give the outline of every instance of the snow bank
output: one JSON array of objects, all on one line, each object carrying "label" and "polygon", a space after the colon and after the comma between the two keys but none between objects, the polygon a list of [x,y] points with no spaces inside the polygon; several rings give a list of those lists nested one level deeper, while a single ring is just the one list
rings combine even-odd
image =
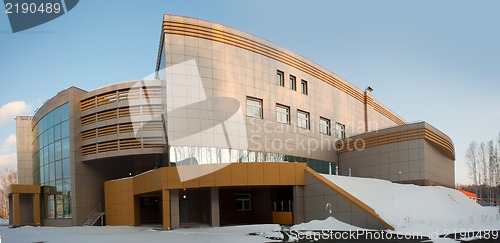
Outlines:
[{"label": "snow bank", "polygon": [[330,230],[349,231],[362,230],[362,228],[347,224],[338,220],[337,219],[332,217],[328,217],[327,219],[323,220],[313,220],[309,222],[296,225],[292,226],[291,229],[294,230]]},{"label": "snow bank", "polygon": [[438,186],[421,186],[393,183],[389,181],[377,179],[349,177],[332,175],[327,175],[321,174],[326,178],[365,203],[376,211],[380,216],[383,219],[394,227],[396,231],[418,229],[427,231],[431,228],[440,229],[462,229],[474,227],[487,225],[496,226],[495,229],[500,229],[500,225],[498,208],[489,208],[483,207],[471,200],[463,194],[456,190]]}]

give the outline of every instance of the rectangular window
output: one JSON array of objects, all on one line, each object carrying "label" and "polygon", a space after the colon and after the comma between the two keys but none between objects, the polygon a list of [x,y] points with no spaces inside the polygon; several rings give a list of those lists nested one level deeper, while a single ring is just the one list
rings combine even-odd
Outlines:
[{"label": "rectangular window", "polygon": [[277,85],[285,87],[284,86],[284,73],[282,71],[278,70],[277,71]]},{"label": "rectangular window", "polygon": [[301,93],[307,95],[308,95],[308,86],[307,81],[303,80],[301,82]]},{"label": "rectangular window", "polygon": [[247,97],[247,116],[261,118],[263,118],[262,107],[262,100],[254,98]]},{"label": "rectangular window", "polygon": [[299,110],[297,113],[298,123],[298,127],[305,128],[305,129],[309,129],[309,113],[302,111]]},{"label": "rectangular window", "polygon": [[322,117],[320,117],[320,121],[319,126],[320,133],[328,135],[331,135],[330,122],[330,120]]},{"label": "rectangular window", "polygon": [[343,139],[345,138],[345,125],[338,123],[336,123],[335,132],[336,130],[335,135],[336,133],[336,138]]},{"label": "rectangular window", "polygon": [[248,193],[238,193],[236,194],[235,194],[237,206],[237,210],[240,211],[250,211],[251,209],[251,195]]},{"label": "rectangular window", "polygon": [[296,90],[296,77],[292,75],[290,75],[289,84],[289,88],[292,90]]},{"label": "rectangular window", "polygon": [[290,124],[290,109],[289,107],[277,104],[276,107],[277,122],[286,124]]}]

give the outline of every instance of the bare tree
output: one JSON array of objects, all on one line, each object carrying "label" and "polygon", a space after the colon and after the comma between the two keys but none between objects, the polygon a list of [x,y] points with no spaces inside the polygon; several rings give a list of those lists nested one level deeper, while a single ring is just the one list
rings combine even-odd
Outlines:
[{"label": "bare tree", "polygon": [[482,178],[482,182],[480,182],[484,185],[487,185],[488,183],[488,167],[486,151],[486,146],[484,142],[481,142],[479,146],[478,153],[478,161],[480,169],[480,177]]},{"label": "bare tree", "polygon": [[496,155],[495,148],[494,144],[492,140],[490,140],[487,145],[488,151],[488,176],[489,180],[488,183],[490,187],[488,191],[489,191],[489,196],[490,200],[495,198],[494,191],[491,187],[496,186]]},{"label": "bare tree", "polygon": [[480,174],[478,162],[477,147],[477,143],[478,142],[474,141],[469,144],[469,146],[466,151],[466,159],[469,170],[469,176],[473,181],[474,185],[478,185],[480,183],[481,179],[479,174]]},{"label": "bare tree", "polygon": [[8,216],[8,212],[9,212],[8,208],[9,206],[8,199],[8,195],[6,195],[5,191],[7,187],[13,184],[17,184],[17,171],[16,171],[5,169],[0,174],[0,217],[5,218]]}]

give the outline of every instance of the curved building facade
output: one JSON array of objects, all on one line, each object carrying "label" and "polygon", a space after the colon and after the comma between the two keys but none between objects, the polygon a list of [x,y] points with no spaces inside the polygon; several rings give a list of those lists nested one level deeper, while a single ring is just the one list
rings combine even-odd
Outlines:
[{"label": "curved building facade", "polygon": [[384,221],[363,203],[321,179],[320,173],[379,178],[403,183],[454,186],[454,148],[450,138],[425,122],[410,124],[372,97],[371,89],[361,90],[328,70],[295,53],[253,35],[222,25],[198,19],[171,15],[164,15],[155,74],[150,78],[106,86],[89,92],[73,87],[63,91],[45,103],[33,117],[17,117],[19,182],[26,187],[13,186],[10,193],[11,205],[36,205],[39,199],[41,207],[24,213],[16,211],[11,224],[75,225],[94,224],[105,214],[107,225],[162,224],[167,229],[199,224],[215,226],[248,223],[296,223],[327,217],[319,202],[328,197],[335,203],[349,205],[342,210],[336,208],[332,214],[343,221],[364,227],[391,228],[390,223]]}]

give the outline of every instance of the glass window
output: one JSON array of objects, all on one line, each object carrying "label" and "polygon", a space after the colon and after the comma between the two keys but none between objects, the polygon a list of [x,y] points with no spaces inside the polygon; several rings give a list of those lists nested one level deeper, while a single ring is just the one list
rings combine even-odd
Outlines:
[{"label": "glass window", "polygon": [[40,173],[40,181],[42,185],[45,181],[44,167],[39,167],[41,168]]},{"label": "glass window", "polygon": [[298,123],[298,127],[305,128],[305,129],[309,129],[309,113],[302,111],[299,110],[297,113]]},{"label": "glass window", "polygon": [[61,140],[60,140],[54,143],[54,152],[55,152],[54,156],[54,160],[60,160],[62,157],[62,151]]},{"label": "glass window", "polygon": [[238,211],[250,211],[251,209],[251,197],[249,193],[237,193],[236,195],[235,193],[237,208]]},{"label": "glass window", "polygon": [[43,169],[44,177],[45,180],[43,184],[47,184],[50,179],[49,169],[49,165],[47,165],[49,164],[45,165]]},{"label": "glass window", "polygon": [[69,118],[69,107],[68,103],[67,103],[62,106],[61,107],[61,113],[62,121],[68,120]]},{"label": "glass window", "polygon": [[56,183],[57,192],[56,199],[56,218],[63,218],[63,185],[62,180],[58,180]]},{"label": "glass window", "polygon": [[55,162],[55,168],[56,172],[55,173],[56,179],[60,179],[63,178],[62,173],[63,173],[62,162],[60,159],[59,161]]},{"label": "glass window", "polygon": [[61,121],[60,108],[58,108],[54,109],[51,113],[53,113],[53,125],[59,124]]},{"label": "glass window", "polygon": [[47,121],[47,128],[49,128],[53,126],[54,125],[53,118],[53,112],[51,112],[46,115]]},{"label": "glass window", "polygon": [[276,107],[277,121],[278,122],[286,124],[290,124],[290,108],[286,106],[281,105],[277,105]]},{"label": "glass window", "polygon": [[69,137],[69,121],[64,121],[61,126],[61,137],[64,138]]},{"label": "glass window", "polygon": [[50,163],[54,161],[54,144],[50,144],[48,147],[48,163]]},{"label": "glass window", "polygon": [[43,118],[39,121],[38,125],[39,123],[39,128],[40,130],[39,129],[40,134],[44,132],[46,127],[45,124],[45,118]]},{"label": "glass window", "polygon": [[61,138],[61,125],[59,124],[55,126],[54,129],[54,139],[56,140],[60,140]]},{"label": "glass window", "polygon": [[70,176],[70,162],[69,158],[66,158],[62,160],[63,173],[63,177],[65,178],[69,178]]},{"label": "glass window", "polygon": [[62,148],[62,158],[69,158],[70,156],[70,147],[69,138],[64,138],[66,139],[63,139],[61,144]]},{"label": "glass window", "polygon": [[285,87],[284,86],[284,73],[282,71],[278,70],[277,73],[277,85]]},{"label": "glass window", "polygon": [[46,209],[47,207],[47,213],[46,217],[51,218],[51,219],[55,218],[55,199],[54,201],[55,195],[48,195],[48,201]]},{"label": "glass window", "polygon": [[42,136],[43,136],[44,144],[45,146],[49,144],[49,132],[48,130],[44,132]]},{"label": "glass window", "polygon": [[335,135],[336,133],[336,138],[343,139],[345,138],[345,125],[338,123],[336,123],[335,132],[336,130]]},{"label": "glass window", "polygon": [[296,77],[292,75],[290,75],[289,84],[289,88],[292,90],[296,90]]},{"label": "glass window", "polygon": [[247,116],[262,118],[262,100],[254,98],[251,98],[247,97]]},{"label": "glass window", "polygon": [[55,172],[54,163],[50,163],[48,169],[49,167],[49,175],[50,181],[56,180],[55,179]]},{"label": "glass window", "polygon": [[320,121],[319,125],[320,133],[328,135],[332,134],[331,133],[330,124],[330,120],[322,117],[320,117]]},{"label": "glass window", "polygon": [[48,131],[48,142],[50,143],[54,142],[54,129],[52,126]]},{"label": "glass window", "polygon": [[307,81],[303,80],[301,82],[301,93],[307,95],[308,95],[308,86]]}]

